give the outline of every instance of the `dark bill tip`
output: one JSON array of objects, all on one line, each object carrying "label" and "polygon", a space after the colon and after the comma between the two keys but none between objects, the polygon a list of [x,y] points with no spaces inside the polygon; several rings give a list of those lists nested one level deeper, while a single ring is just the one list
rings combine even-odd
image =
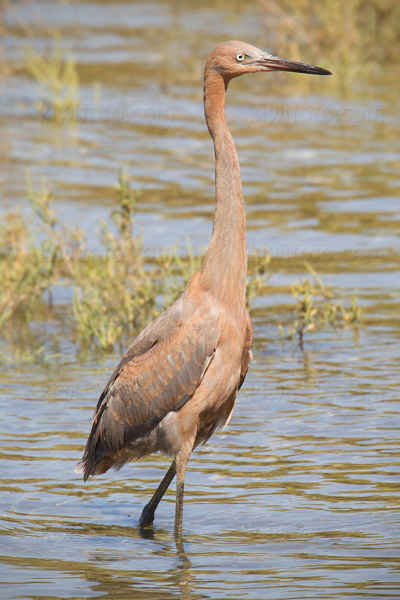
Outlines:
[{"label": "dark bill tip", "polygon": [[307,64],[280,58],[278,57],[267,57],[264,59],[259,59],[259,64],[269,70],[286,71],[303,73],[319,75],[332,75],[331,72],[323,68]]}]

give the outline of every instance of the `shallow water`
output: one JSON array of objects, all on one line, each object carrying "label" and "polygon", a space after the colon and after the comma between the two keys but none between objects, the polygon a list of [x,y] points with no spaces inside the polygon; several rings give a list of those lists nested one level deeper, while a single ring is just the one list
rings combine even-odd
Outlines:
[{"label": "shallow water", "polygon": [[[311,88],[287,89],[284,75],[263,75],[233,82],[228,92],[228,119],[240,156],[247,209],[249,250],[273,254],[269,296],[254,301],[254,359],[229,426],[192,455],[187,476],[184,516],[183,549],[176,547],[173,536],[174,492],[172,488],[159,507],[153,532],[142,538],[135,526],[141,511],[169,464],[158,456],[83,483],[73,471],[87,436],[95,403],[118,357],[82,362],[69,341],[60,341],[61,357],[45,366],[10,366],[1,373],[0,597],[6,599],[35,598],[244,598],[249,599],[398,598],[400,591],[399,439],[400,180],[400,114],[385,72],[377,82],[359,81],[344,95],[326,77],[312,83]],[[81,83],[77,122],[58,127],[38,105],[41,90],[19,71],[8,79],[2,93],[0,171],[4,207],[26,202],[25,169],[37,183],[43,175],[55,191],[56,207],[66,221],[84,226],[96,251],[96,230],[110,210],[119,166],[127,162],[135,182],[144,189],[138,217],[148,255],[177,243],[184,252],[188,234],[195,249],[208,244],[213,214],[213,152],[202,114],[201,72],[208,50],[222,39],[237,38],[265,46],[265,25],[256,6],[227,8],[221,3],[196,3],[197,9],[178,3],[37,3],[17,4],[4,15],[10,31],[3,43],[11,61],[18,61],[22,40],[16,16],[29,23],[39,49],[48,42],[47,24],[61,28],[63,43],[76,55]],[[286,287],[298,277],[306,276],[305,259],[346,298],[356,289],[366,317],[359,327],[328,329],[308,335],[303,353],[293,343],[281,342],[277,324],[289,316],[294,305]]]}]

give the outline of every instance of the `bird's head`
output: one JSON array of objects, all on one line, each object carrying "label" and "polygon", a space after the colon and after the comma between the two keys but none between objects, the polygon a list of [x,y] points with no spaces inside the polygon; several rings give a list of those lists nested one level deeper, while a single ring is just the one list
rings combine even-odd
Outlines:
[{"label": "bird's head", "polygon": [[226,84],[233,78],[248,73],[252,73],[260,71],[289,71],[303,73],[323,75],[331,75],[331,72],[319,67],[307,64],[276,57],[261,50],[256,47],[246,43],[238,41],[229,41],[218,45],[211,51],[206,67],[206,71],[217,73],[222,76]]}]

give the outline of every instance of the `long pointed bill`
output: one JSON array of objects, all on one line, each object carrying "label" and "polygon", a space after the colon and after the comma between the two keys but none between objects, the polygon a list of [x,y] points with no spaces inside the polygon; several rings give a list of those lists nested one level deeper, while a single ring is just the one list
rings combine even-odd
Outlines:
[{"label": "long pointed bill", "polygon": [[266,56],[257,60],[257,64],[265,70],[287,71],[320,75],[333,75],[330,71],[316,66],[280,58],[272,55],[266,55]]}]

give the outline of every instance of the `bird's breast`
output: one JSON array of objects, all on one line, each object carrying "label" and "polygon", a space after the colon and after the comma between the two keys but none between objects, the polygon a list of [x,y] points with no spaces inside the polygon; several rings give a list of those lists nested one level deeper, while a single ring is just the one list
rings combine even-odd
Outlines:
[{"label": "bird's breast", "polygon": [[227,423],[233,410],[240,381],[241,363],[243,353],[245,333],[242,333],[240,327],[232,327],[229,333],[227,329],[221,333],[221,337],[212,359],[195,394],[179,412],[178,416],[182,429],[188,431],[195,427],[198,431],[198,443],[207,440],[215,429],[222,427]]}]

